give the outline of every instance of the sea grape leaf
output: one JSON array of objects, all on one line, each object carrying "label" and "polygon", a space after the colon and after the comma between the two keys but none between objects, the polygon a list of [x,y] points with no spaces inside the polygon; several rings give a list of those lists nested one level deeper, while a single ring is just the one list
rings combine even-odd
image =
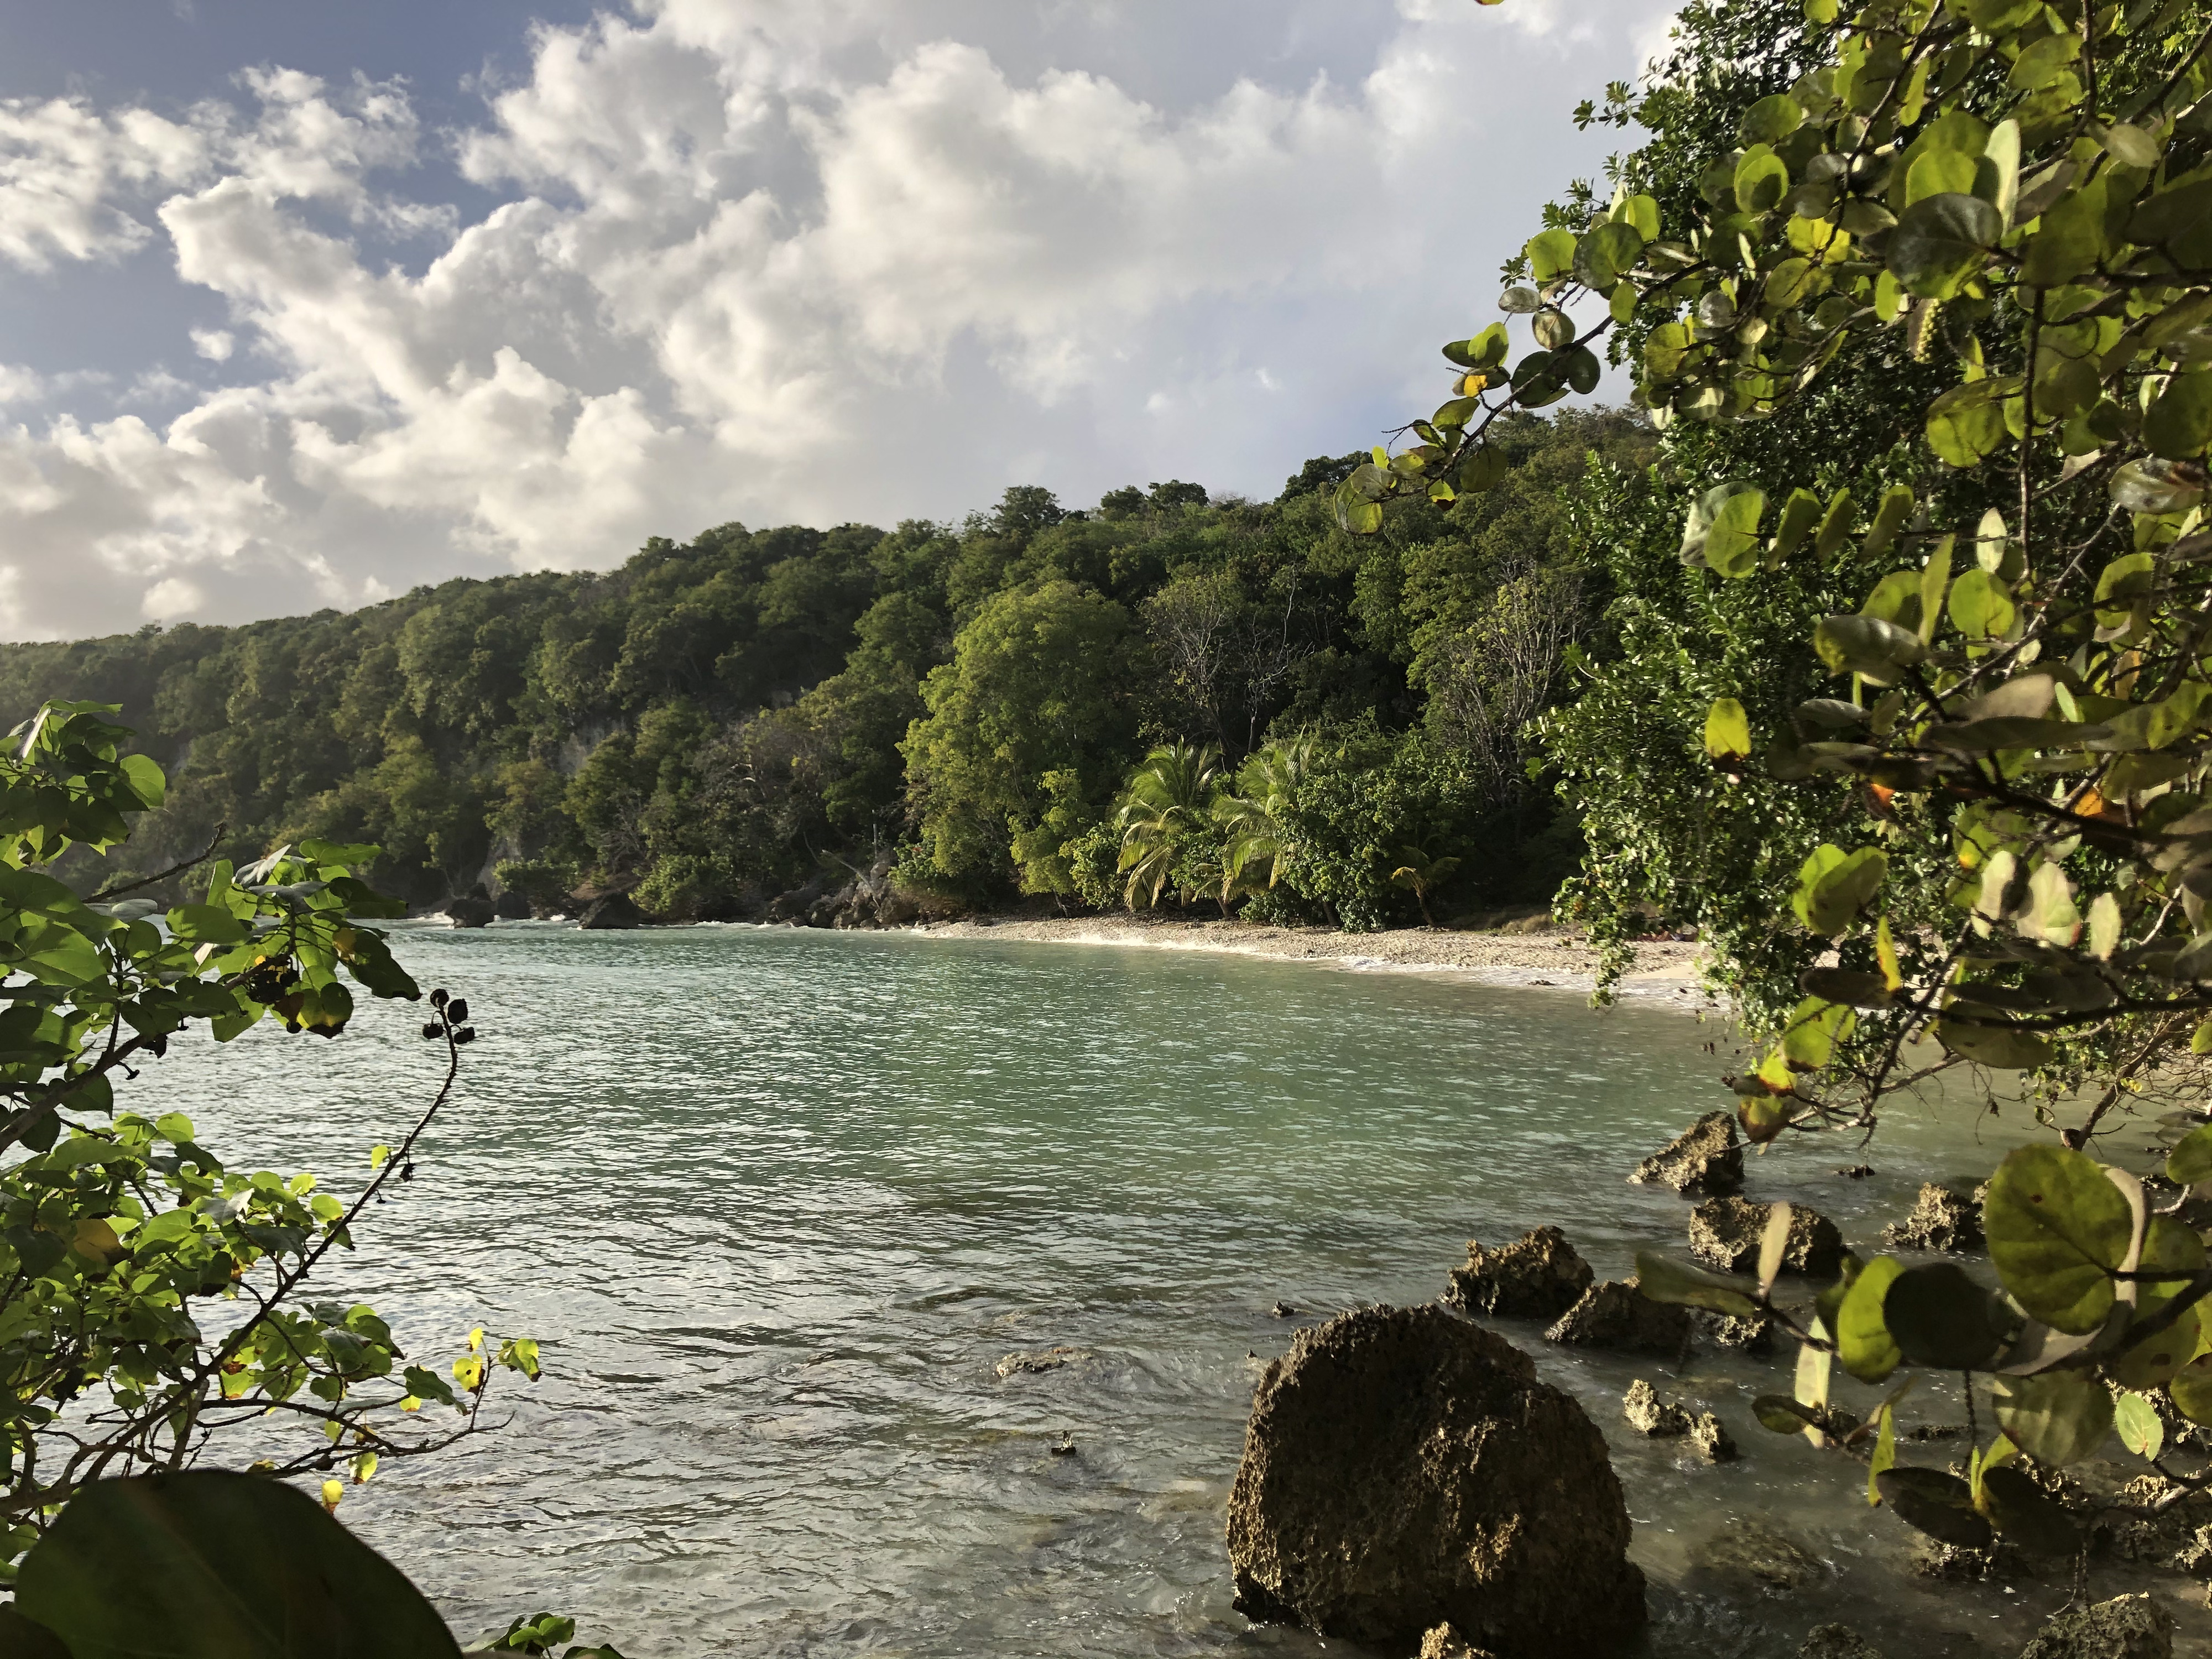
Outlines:
[{"label": "sea grape leaf", "polygon": [[2192,1130],[2175,1145],[2169,1154],[2165,1169],[2168,1179],[2185,1187],[2212,1180],[2212,1124]]},{"label": "sea grape leaf", "polygon": [[2143,1394],[2130,1391],[2118,1395],[2114,1406],[2114,1425],[2123,1443],[2130,1453],[2148,1460],[2154,1460],[2159,1455],[2164,1443],[2164,1424],[2150,1401]]},{"label": "sea grape leaf", "polygon": [[1844,1296],[1835,1316],[1838,1358],[1846,1372],[1860,1382],[1872,1383],[1884,1381],[1903,1360],[1903,1352],[1885,1322],[1884,1298],[1905,1269],[1894,1258],[1878,1257],[1863,1268]]},{"label": "sea grape leaf", "polygon": [[1954,297],[1966,279],[1977,272],[2003,234],[2003,222],[1995,207],[1972,194],[1946,191],[1911,204],[1899,216],[1887,248],[1887,264],[1891,273],[1908,293],[1944,301]]},{"label": "sea grape leaf", "polygon": [[1791,899],[1794,913],[1810,931],[1832,938],[1842,934],[1882,885],[1887,872],[1887,856],[1878,848],[1861,848],[1848,854],[1831,843],[1819,847],[1801,868],[1798,886]]},{"label": "sea grape leaf", "polygon": [[1709,711],[1704,730],[1705,750],[1709,758],[1718,760],[1732,757],[1747,758],[1752,751],[1752,741],[1747,713],[1739,699],[1726,697],[1715,700]]},{"label": "sea grape leaf", "polygon": [[1974,1508],[1972,1490],[1964,1480],[1943,1471],[1926,1468],[1895,1467],[1877,1474],[1875,1484],[1882,1499],[1905,1523],[1939,1540],[1967,1548],[1985,1548],[1994,1538],[1991,1526]]},{"label": "sea grape leaf", "polygon": [[2079,1461],[2095,1450],[2112,1428],[2113,1396],[2104,1382],[2077,1370],[2055,1370],[2027,1376],[2000,1377],[1994,1407],[2000,1428],[2023,1451],[2050,1465],[2062,1465]]},{"label": "sea grape leaf", "polygon": [[1655,1252],[1638,1252],[1636,1257],[1639,1294],[1654,1302],[1699,1308],[1736,1316],[1749,1316],[1759,1312],[1758,1305],[1737,1281],[1732,1281]]},{"label": "sea grape leaf", "polygon": [[2178,1411],[2191,1421],[2201,1425],[2212,1425],[2212,1351],[2197,1355],[2166,1384],[2167,1395]]},{"label": "sea grape leaf", "polygon": [[2040,1488],[2029,1475],[2019,1468],[2005,1466],[1984,1469],[1981,1475],[1981,1509],[2004,1540],[2036,1554],[2069,1558],[2081,1548],[2080,1531],[2066,1510]]},{"label": "sea grape leaf", "polygon": [[1995,1356],[2001,1342],[1988,1317],[1988,1293],[1955,1263],[1940,1262],[1915,1267],[1897,1275],[1883,1293],[1880,1311],[1889,1336],[1906,1363],[1939,1370],[1958,1371],[1984,1369]]},{"label": "sea grape leaf", "polygon": [[2096,1164],[2078,1151],[2033,1145],[2009,1153],[1989,1183],[1984,1200],[1984,1226],[1992,1260],[2006,1289],[2031,1316],[2069,1334],[2086,1334],[2101,1326],[2115,1302],[2114,1273],[2133,1243],[2133,1215],[2129,1203]]},{"label": "sea grape leaf", "polygon": [[97,1482],[80,1491],[23,1562],[17,1584],[18,1609],[61,1638],[76,1659],[320,1659],[336,1652],[359,1659],[459,1659],[459,1650],[440,1616],[405,1577],[296,1489],[274,1479],[228,1472],[196,1471]]}]

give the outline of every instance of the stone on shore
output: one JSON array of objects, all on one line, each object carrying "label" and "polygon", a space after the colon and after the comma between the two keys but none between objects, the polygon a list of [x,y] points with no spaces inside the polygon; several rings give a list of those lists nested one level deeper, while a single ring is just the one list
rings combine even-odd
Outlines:
[{"label": "stone on shore", "polygon": [[1591,1287],[1572,1308],[1542,1334],[1550,1342],[1678,1357],[1688,1348],[1694,1332],[1688,1309],[1654,1302],[1640,1295],[1633,1279],[1625,1281],[1610,1281]]},{"label": "stone on shore", "polygon": [[1707,1114],[1661,1152],[1644,1160],[1627,1179],[1632,1183],[1664,1185],[1686,1194],[1724,1195],[1740,1192],[1743,1179],[1743,1160],[1734,1115],[1723,1110]]},{"label": "stone on shore", "polygon": [[[1756,1272],[1763,1236],[1771,1206],[1725,1196],[1700,1202],[1692,1212],[1689,1224],[1690,1253],[1701,1262],[1731,1272]],[[1832,1222],[1808,1206],[1796,1205],[1793,1211],[1783,1263],[1785,1270],[1824,1278],[1838,1273],[1844,1247],[1839,1232]]]},{"label": "stone on shore", "polygon": [[1594,1273],[1557,1227],[1545,1226],[1533,1230],[1514,1242],[1492,1250],[1470,1240],[1467,1265],[1452,1270],[1446,1301],[1468,1313],[1553,1321],[1572,1307],[1594,1281]]},{"label": "stone on shore", "polygon": [[2171,1659],[2174,1621],[2148,1595],[2140,1593],[2065,1611],[2053,1617],[2022,1651],[2021,1659]]},{"label": "stone on shore", "polygon": [[1800,1651],[1799,1659],[1885,1659],[1881,1650],[1845,1625],[1833,1623],[1818,1626],[1809,1632]]},{"label": "stone on shore", "polygon": [[1435,1306],[1358,1310],[1297,1334],[1287,1356],[1271,1364],[1256,1389],[1242,1461],[1230,1498],[1228,1540],[1239,1608],[1255,1620],[1295,1624],[1401,1655],[1413,1655],[1436,1626],[1449,1624],[1458,1642],[1504,1659],[1550,1659],[1565,1653],[1601,1655],[1625,1644],[1645,1624],[1643,1574],[1626,1560],[1630,1520],[1600,1431],[1571,1397],[1537,1380],[1532,1361],[1496,1334]]},{"label": "stone on shore", "polygon": [[1694,1422],[1690,1413],[1677,1403],[1662,1401],[1647,1381],[1638,1378],[1632,1382],[1624,1398],[1624,1414],[1632,1428],[1652,1438],[1686,1436],[1691,1432]]},{"label": "stone on shore", "polygon": [[645,921],[644,915],[626,893],[611,893],[591,901],[580,919],[580,927],[586,930],[624,930],[641,927]]},{"label": "stone on shore", "polygon": [[1921,1186],[1914,1210],[1905,1222],[1888,1224],[1882,1235],[1882,1243],[1891,1247],[1942,1253],[1963,1253],[1981,1249],[1984,1243],[1978,1209],[1963,1194],[1950,1188],[1934,1182]]}]

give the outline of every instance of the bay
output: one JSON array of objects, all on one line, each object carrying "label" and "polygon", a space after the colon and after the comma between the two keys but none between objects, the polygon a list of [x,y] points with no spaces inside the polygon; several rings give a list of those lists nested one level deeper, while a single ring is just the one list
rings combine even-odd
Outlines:
[{"label": "bay", "polygon": [[[1636,1247],[1680,1243],[1687,1205],[1622,1179],[1636,1161],[1727,1097],[1725,1031],[1676,1007],[1638,1002],[1597,1014],[1573,994],[1182,952],[717,927],[612,934],[507,923],[478,933],[403,927],[395,943],[419,978],[467,996],[479,1032],[454,1097],[327,1287],[378,1304],[416,1357],[443,1366],[472,1324],[541,1340],[546,1376],[534,1387],[502,1375],[486,1415],[506,1424],[432,1459],[388,1462],[341,1514],[431,1591],[465,1640],[545,1607],[631,1655],[1317,1653],[1345,1644],[1249,1625],[1231,1609],[1223,1520],[1252,1384],[1297,1328],[1354,1305],[1434,1298],[1473,1237],[1498,1243],[1540,1222],[1561,1224],[1603,1277],[1624,1274]],[[1784,1655],[1820,1617],[1868,1617],[1916,1633],[1892,1653],[1947,1652],[1953,1636],[2024,1632],[2032,1587],[1931,1590],[1903,1571],[1910,1534],[1854,1498],[1863,1471],[1759,1430],[1747,1407],[1771,1372],[1708,1351],[1683,1369],[1571,1353],[1507,1327],[1613,1439],[1654,1596],[1653,1653]],[[335,1043],[262,1030],[228,1047],[183,1043],[131,1103],[190,1110],[234,1165],[314,1170],[332,1191],[358,1191],[373,1142],[395,1140],[434,1091],[440,1051],[416,1036],[419,1008],[373,1006]],[[1907,1209],[1920,1178],[1987,1170],[2023,1123],[1972,1126],[1907,1109],[1864,1156],[1881,1173],[1847,1180],[1857,1146],[1830,1137],[1753,1161],[1752,1195],[1816,1204],[1862,1246]],[[1626,1430],[1619,1397],[1635,1376],[1720,1410],[1748,1456],[1717,1469]],[[1001,1360],[1058,1347],[1067,1363],[1001,1376]]]}]

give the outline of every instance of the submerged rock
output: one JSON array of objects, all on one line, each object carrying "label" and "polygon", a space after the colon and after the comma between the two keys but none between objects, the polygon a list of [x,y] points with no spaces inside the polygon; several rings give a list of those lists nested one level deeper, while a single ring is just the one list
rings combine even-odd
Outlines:
[{"label": "submerged rock", "polygon": [[2171,1659],[2174,1624],[2171,1616],[2146,1594],[2136,1594],[2063,1612],[2053,1617],[2022,1651],[2021,1659]]},{"label": "submerged rock", "polygon": [[1691,1437],[1707,1462],[1717,1464],[1736,1461],[1740,1455],[1737,1446],[1716,1413],[1706,1411],[1698,1416],[1690,1430]]},{"label": "submerged rock", "polygon": [[1816,1627],[1809,1632],[1799,1655],[1799,1659],[1885,1659],[1881,1651],[1848,1626],[1833,1623]]},{"label": "submerged rock", "polygon": [[1610,1281],[1593,1286],[1570,1310],[1544,1333],[1546,1341],[1677,1357],[1688,1349],[1694,1330],[1687,1309],[1654,1302],[1640,1295],[1632,1279],[1626,1281]]},{"label": "submerged rock", "polygon": [[1690,1433],[1693,1425],[1691,1414],[1680,1405],[1662,1400],[1648,1382],[1639,1378],[1631,1383],[1624,1399],[1624,1414],[1632,1427],[1650,1437],[1680,1437]]},{"label": "submerged rock", "polygon": [[1418,1659],[1493,1659],[1486,1650],[1476,1649],[1466,1642],[1450,1624],[1435,1626],[1423,1635]]},{"label": "submerged rock", "polygon": [[1981,1249],[1984,1242],[1978,1210],[1963,1194],[1936,1182],[1921,1186],[1914,1210],[1905,1221],[1889,1224],[1884,1231],[1881,1242],[1891,1247],[1943,1253],[1962,1253]]},{"label": "submerged rock", "polygon": [[1515,1242],[1493,1250],[1470,1240],[1467,1264],[1452,1271],[1445,1301],[1469,1313],[1553,1320],[1573,1306],[1595,1279],[1594,1273],[1556,1226],[1534,1228]]},{"label": "submerged rock", "polygon": [[1258,1388],[1229,1508],[1228,1540],[1239,1608],[1254,1620],[1294,1624],[1409,1655],[1437,1626],[1449,1623],[1460,1641],[1505,1659],[1552,1659],[1559,1654],[1601,1654],[1625,1642],[1645,1623],[1643,1574],[1626,1560],[1629,1517],[1601,1434],[1571,1397],[1537,1380],[1531,1360],[1493,1333],[1436,1307],[1361,1310],[1297,1334],[1287,1356],[1270,1365]]},{"label": "submerged rock", "polygon": [[1738,1517],[1692,1547],[1692,1564],[1710,1572],[1746,1576],[1771,1590],[1791,1591],[1828,1572],[1821,1559],[1759,1518]]},{"label": "submerged rock", "polygon": [[[1702,1262],[1732,1272],[1753,1272],[1757,1268],[1763,1235],[1772,1206],[1724,1196],[1699,1203],[1692,1213],[1688,1229],[1691,1254]],[[1794,1206],[1784,1259],[1784,1270],[1820,1277],[1832,1277],[1839,1270],[1844,1248],[1840,1233],[1831,1221],[1809,1206],[1798,1204]]]},{"label": "submerged rock", "polygon": [[1069,1346],[1056,1346],[1049,1349],[1026,1354],[1009,1354],[1000,1360],[995,1368],[996,1375],[1002,1379],[1018,1374],[1042,1374],[1092,1358],[1091,1352]]},{"label": "submerged rock", "polygon": [[645,921],[644,915],[626,893],[611,893],[592,901],[580,916],[579,925],[584,930],[626,930],[641,927]]},{"label": "submerged rock", "polygon": [[1734,1115],[1723,1110],[1707,1114],[1661,1152],[1644,1160],[1627,1179],[1632,1183],[1664,1185],[1681,1193],[1720,1195],[1740,1192],[1743,1179],[1743,1160]]}]

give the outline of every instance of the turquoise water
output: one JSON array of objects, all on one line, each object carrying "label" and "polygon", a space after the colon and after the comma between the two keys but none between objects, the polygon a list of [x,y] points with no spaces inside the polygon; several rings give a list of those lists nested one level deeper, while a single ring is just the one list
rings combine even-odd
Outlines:
[{"label": "turquoise water", "polygon": [[[1670,1006],[1589,1012],[1573,994],[1181,952],[733,927],[603,933],[508,925],[477,933],[406,927],[398,943],[420,978],[467,995],[482,1037],[410,1183],[371,1214],[331,1286],[378,1301],[416,1353],[442,1361],[472,1323],[541,1339],[546,1379],[497,1390],[507,1427],[434,1459],[390,1464],[342,1513],[434,1593],[464,1639],[538,1606],[568,1611],[630,1655],[1322,1653],[1313,1637],[1251,1627],[1231,1610],[1222,1524],[1252,1382],[1297,1326],[1360,1303],[1429,1300],[1467,1246],[1557,1222],[1607,1277],[1641,1243],[1680,1243],[1686,1205],[1622,1180],[1635,1161],[1725,1097],[1723,1033]],[[2014,1643],[2063,1586],[1993,1586],[1936,1598],[1901,1576],[1903,1528],[1845,1501],[1863,1474],[1754,1425],[1747,1401],[1775,1383],[1761,1366],[1707,1355],[1680,1374],[1551,1349],[1513,1330],[1613,1437],[1654,1592],[1654,1654],[1785,1654],[1819,1618],[1946,1627]],[[371,1143],[394,1139],[432,1090],[439,1051],[414,1036],[419,1011],[381,1007],[331,1045],[261,1030],[225,1049],[185,1044],[160,1071],[162,1085],[234,1164],[315,1170],[341,1192],[358,1188]],[[1753,1195],[1814,1202],[1861,1242],[1905,1210],[1921,1177],[1986,1169],[2006,1144],[1907,1115],[1870,1150],[1824,1140],[1757,1162]],[[1749,1458],[1711,1470],[1626,1433],[1618,1397],[1637,1374],[1722,1411]],[[1707,1559],[1716,1527],[1780,1532],[1805,1556],[1791,1595]],[[998,1376],[1000,1358],[1063,1344],[1091,1356],[1050,1372]],[[1891,1632],[1891,1654],[1970,1650]],[[1833,1172],[1864,1158],[1882,1173],[1856,1182]]]}]

